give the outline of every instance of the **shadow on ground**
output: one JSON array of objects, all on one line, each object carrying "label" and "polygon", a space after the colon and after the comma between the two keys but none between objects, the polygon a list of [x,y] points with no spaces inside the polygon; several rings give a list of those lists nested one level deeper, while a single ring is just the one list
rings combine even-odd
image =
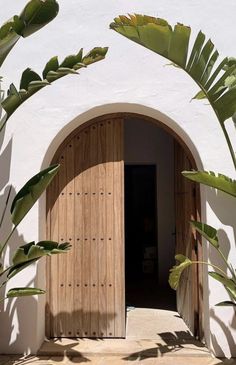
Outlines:
[{"label": "shadow on ground", "polygon": [[[135,353],[132,353],[128,356],[123,358],[124,360],[128,360],[132,361],[137,360],[143,360],[149,358],[154,358],[161,357],[169,353],[174,354],[182,350],[187,351],[191,351],[193,348],[195,352],[199,349],[199,356],[201,356],[204,352],[208,353],[208,351],[203,344],[195,339],[190,332],[186,331],[177,331],[173,333],[169,332],[158,333],[162,340],[162,343],[156,342],[156,346],[151,348],[146,349],[142,351],[139,351]],[[192,344],[192,349],[191,347]]]}]

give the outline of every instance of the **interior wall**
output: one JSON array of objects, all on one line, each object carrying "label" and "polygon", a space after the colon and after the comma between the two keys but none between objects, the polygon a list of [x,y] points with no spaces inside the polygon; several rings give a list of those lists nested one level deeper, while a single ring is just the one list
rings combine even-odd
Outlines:
[{"label": "interior wall", "polygon": [[157,179],[157,217],[158,267],[159,286],[167,286],[170,267],[174,264],[175,230],[174,197],[174,160],[173,137],[162,129],[151,123],[137,118],[130,118],[125,121],[124,134],[124,150],[125,164],[152,164],[156,165]]}]

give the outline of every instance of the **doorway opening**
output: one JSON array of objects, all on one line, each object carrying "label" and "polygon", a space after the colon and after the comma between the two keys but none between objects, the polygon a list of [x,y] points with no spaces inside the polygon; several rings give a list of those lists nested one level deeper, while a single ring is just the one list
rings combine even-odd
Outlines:
[{"label": "doorway opening", "polygon": [[175,232],[174,171],[174,141],[172,136],[156,126],[140,119],[131,118],[127,120],[124,127],[125,183],[125,266],[126,304],[127,308],[146,308],[172,310],[176,310],[176,293],[168,287],[168,275],[170,267],[174,264]]},{"label": "doorway opening", "polygon": [[[90,121],[79,127],[66,138],[54,156],[53,163],[61,163],[60,172],[49,187],[47,194],[47,223],[48,239],[61,242],[70,241],[73,246],[68,254],[48,260],[48,264],[46,328],[49,338],[60,337],[69,337],[120,338],[125,337],[125,322],[126,306],[163,310],[176,309],[175,294],[168,286],[169,269],[175,264],[174,256],[176,252],[195,259],[198,254],[195,249],[198,242],[189,228],[189,219],[198,219],[197,191],[195,186],[181,177],[181,171],[195,167],[187,148],[178,143],[172,132],[166,131],[154,119],[134,114],[119,113],[114,115],[107,115]],[[184,279],[176,296],[178,312],[192,332],[196,335],[201,320],[198,316],[200,307],[199,274],[195,267]]]}]

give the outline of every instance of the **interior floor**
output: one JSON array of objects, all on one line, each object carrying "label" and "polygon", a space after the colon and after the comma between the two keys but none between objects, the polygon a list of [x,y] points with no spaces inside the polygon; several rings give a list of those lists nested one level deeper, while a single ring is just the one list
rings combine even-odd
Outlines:
[{"label": "interior floor", "polygon": [[174,311],[176,310],[176,292],[169,287],[162,288],[157,285],[156,281],[152,278],[146,277],[138,281],[126,282],[126,304],[127,308],[143,308],[162,309]]}]

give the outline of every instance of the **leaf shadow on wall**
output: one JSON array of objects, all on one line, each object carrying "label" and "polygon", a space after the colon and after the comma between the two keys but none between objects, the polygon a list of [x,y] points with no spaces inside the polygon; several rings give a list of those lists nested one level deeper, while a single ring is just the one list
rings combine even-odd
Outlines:
[{"label": "leaf shadow on wall", "polygon": [[[218,229],[218,235],[221,249],[227,260],[228,259],[231,251],[236,249],[235,245],[236,239],[236,223],[235,219],[236,215],[236,199],[222,192],[218,191],[214,189],[207,188],[207,200],[210,206],[214,213],[222,224],[232,227],[234,239],[234,243],[231,243],[226,232],[222,229]],[[223,322],[222,319],[224,315],[225,307],[221,307],[216,310],[213,307],[210,311],[210,317],[214,319],[218,324],[221,328],[227,340],[228,345],[232,356],[236,356],[236,344],[234,339],[232,335],[231,328],[234,332],[236,328],[236,318],[235,311],[231,308],[233,312],[232,317],[230,321],[230,326]],[[220,257],[216,250],[210,245],[208,252],[209,256],[209,261],[214,264],[220,267],[226,272],[226,266],[224,262]],[[215,352],[219,356],[224,356],[224,352],[221,346],[213,333],[211,333],[212,344]],[[222,285],[222,297],[220,301],[226,300],[230,300],[230,299],[226,291]],[[222,312],[221,318],[217,315]]]},{"label": "leaf shadow on wall", "polygon": [[[229,327],[227,323],[222,321],[216,313],[213,307],[210,311],[210,315],[222,329],[227,339],[228,344],[233,356],[235,356],[236,342],[230,330],[230,326],[232,328],[236,328],[236,317],[235,313],[232,317],[232,319]],[[212,343],[214,350],[217,354],[218,357],[224,357],[225,355],[223,351],[221,346],[216,338],[216,337],[213,332],[211,335]]]},{"label": "leaf shadow on wall", "polygon": [[[37,299],[33,297],[15,298],[9,299],[3,303],[0,304],[0,336],[1,340],[0,347],[2,353],[22,353],[22,346],[24,349],[24,353],[29,353],[33,347],[35,338],[32,334],[31,325],[37,318]],[[7,268],[12,261],[13,255],[18,247],[26,243],[24,237],[16,230],[11,238],[3,255],[2,261]],[[1,242],[3,242],[7,235],[12,229],[12,225],[9,211],[9,207],[17,192],[12,187],[11,189],[9,200],[9,204],[7,207],[6,214],[2,222],[1,231]],[[14,284],[14,278],[10,280],[7,288],[3,287],[1,291],[1,297],[5,297],[8,290],[16,286],[34,286],[34,278],[28,282],[25,282],[25,275],[21,277],[23,285]],[[4,193],[0,198],[1,207],[0,215],[2,214],[2,210],[4,207],[6,195],[8,195],[10,186],[6,186]],[[20,278],[21,273],[20,272],[18,278]],[[16,279],[18,283],[20,279]],[[15,333],[13,336],[13,330]]]}]

